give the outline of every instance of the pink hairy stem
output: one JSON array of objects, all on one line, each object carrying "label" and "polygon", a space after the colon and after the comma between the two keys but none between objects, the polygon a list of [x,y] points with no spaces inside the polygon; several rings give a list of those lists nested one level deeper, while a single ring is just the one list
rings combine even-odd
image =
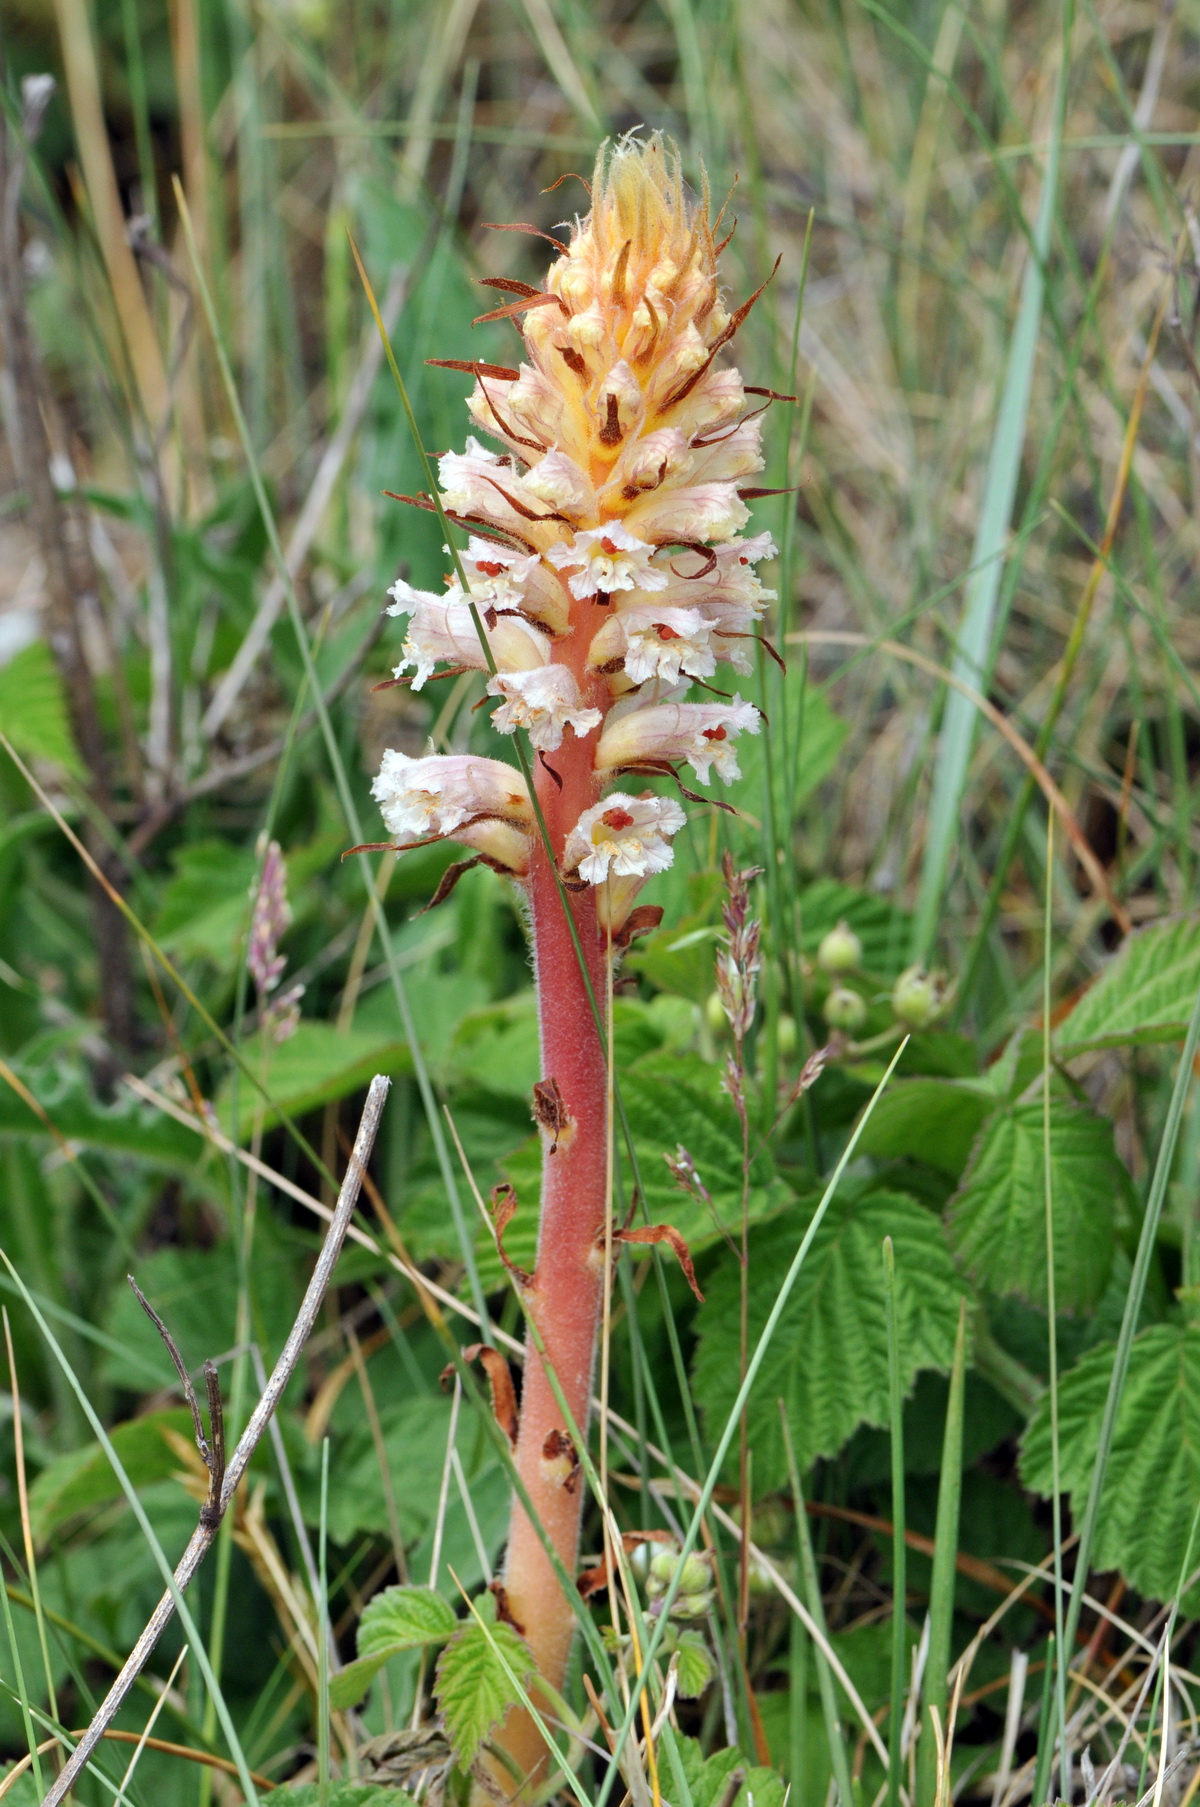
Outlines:
[{"label": "pink hairy stem", "polygon": [[[536,1270],[522,1297],[577,1427],[586,1433],[603,1287],[603,1234],[607,1180],[606,1051],[585,986],[558,886],[544,846],[535,844],[529,878],[543,1079],[556,1081],[570,1121],[565,1130],[544,1133],[541,1214]],[[538,1516],[568,1574],[576,1573],[582,1505],[586,1492],[579,1474],[564,1476],[564,1463],[543,1458],[567,1426],[532,1337],[528,1337],[516,1462]],[[514,1499],[505,1577],[508,1609],[527,1641],[539,1672],[556,1689],[562,1686],[576,1619],[533,1524],[518,1500]],[[552,846],[559,852],[570,827],[595,800],[598,786],[592,767],[595,735],[580,740],[570,733],[548,760],[562,787],[544,767],[537,770],[537,787]],[[596,890],[567,894],[597,1003],[604,1010],[606,941],[597,921]],[[529,1715],[514,1710],[495,1739],[530,1779],[526,1794],[546,1775],[548,1754]],[[505,1793],[515,1785],[504,1776]]]}]

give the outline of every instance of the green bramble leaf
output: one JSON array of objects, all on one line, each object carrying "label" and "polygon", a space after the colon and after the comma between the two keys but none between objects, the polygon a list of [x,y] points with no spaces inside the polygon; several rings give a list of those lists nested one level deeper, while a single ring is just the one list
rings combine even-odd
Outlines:
[{"label": "green bramble leaf", "polygon": [[[1003,1109],[990,1118],[980,1133],[961,1189],[949,1207],[947,1223],[950,1243],[967,1273],[977,1284],[999,1294],[1018,1294],[1034,1305],[1045,1306],[1048,1297],[1045,1226],[1044,1119],[1041,1099]],[[1082,1106],[1054,1097],[1050,1106],[1051,1191],[1054,1228],[1056,1299],[1058,1309],[1074,1314],[1092,1309],[1105,1290],[1115,1250],[1115,1203],[1130,1184],[1115,1148],[1112,1125]]]},{"label": "green bramble leaf", "polygon": [[[1179,1583],[1200,1488],[1200,1325],[1174,1321],[1144,1330],[1133,1342],[1101,1495],[1092,1563],[1096,1570],[1116,1569],[1142,1594],[1161,1601],[1171,1600]],[[1092,1477],[1103,1411],[1112,1374],[1116,1346],[1110,1343],[1091,1349],[1059,1383],[1060,1464],[1063,1489],[1069,1493],[1077,1523]],[[1037,1407],[1023,1439],[1020,1464],[1025,1485],[1047,1496],[1052,1488],[1051,1424],[1048,1393]],[[1191,1616],[1200,1602],[1200,1588],[1193,1587],[1180,1605]]]},{"label": "green bramble leaf", "polygon": [[[783,1807],[789,1791],[782,1778],[773,1769],[753,1764],[735,1748],[726,1748],[704,1759],[699,1743],[694,1739],[682,1736],[677,1738],[677,1747],[693,1807],[714,1807],[728,1800],[728,1807]],[[745,1772],[741,1785],[729,1800],[729,1780],[736,1768]]]},{"label": "green bramble leaf", "polygon": [[333,1708],[343,1710],[358,1704],[375,1676],[391,1658],[407,1650],[442,1643],[454,1635],[458,1622],[452,1608],[435,1590],[427,1587],[399,1585],[384,1589],[367,1604],[356,1634],[359,1658],[330,1679],[330,1697]]},{"label": "green bramble leaf", "polygon": [[684,1631],[678,1634],[675,1644],[677,1691],[682,1698],[693,1699],[701,1697],[715,1677],[715,1662],[702,1634],[694,1631]]},{"label": "green bramble leaf", "polygon": [[979,1130],[993,1108],[993,1099],[982,1093],[978,1085],[939,1078],[920,1077],[893,1083],[876,1102],[858,1143],[862,1152],[884,1159],[912,1158],[957,1179],[966,1165]]},{"label": "green bramble leaf", "polygon": [[512,1627],[502,1622],[485,1624],[473,1619],[458,1631],[440,1654],[436,1672],[436,1694],[446,1733],[459,1767],[465,1770],[473,1763],[487,1737],[520,1698],[500,1655],[523,1686],[535,1672],[530,1652]]},{"label": "green bramble leaf", "polygon": [[25,758],[51,760],[76,777],[84,777],[84,768],[71,731],[62,682],[47,643],[39,639],[22,649],[0,669],[0,729]]},{"label": "green bramble leaf", "polygon": [[185,959],[205,958],[221,971],[231,971],[247,934],[252,906],[251,890],[259,867],[253,849],[231,846],[227,840],[207,839],[184,845],[173,854],[173,875],[165,886],[153,927],[156,938],[169,953]]},{"label": "green bramble leaf", "polygon": [[[39,1473],[30,1490],[30,1519],[35,1542],[40,1546],[60,1527],[80,1513],[90,1511],[124,1496],[105,1449],[95,1441],[56,1457]],[[172,1432],[190,1439],[193,1427],[190,1411],[182,1406],[148,1414],[116,1426],[108,1435],[131,1481],[140,1490],[179,1472],[181,1465],[179,1455],[163,1433]]]},{"label": "green bramble leaf", "polygon": [[454,1634],[458,1623],[453,1608],[431,1587],[397,1585],[386,1588],[372,1598],[364,1610],[357,1632],[357,1648],[360,1656],[376,1655],[382,1649],[395,1650],[421,1647],[433,1642],[443,1642]]},{"label": "green bramble leaf", "polygon": [[1090,1049],[1182,1039],[1200,983],[1200,919],[1194,917],[1151,925],[1130,935],[1055,1033],[1054,1044],[1057,1057],[1065,1060]]},{"label": "green bramble leaf", "polygon": [[[888,1234],[894,1243],[902,1384],[906,1391],[922,1368],[947,1369],[951,1363],[960,1302],[967,1288],[956,1272],[937,1218],[908,1195],[848,1188],[833,1199],[798,1276],[749,1400],[748,1418],[756,1484],[766,1490],[785,1484],[786,1470],[777,1402],[782,1396],[801,1469],[817,1457],[834,1455],[860,1423],[883,1425],[888,1416],[888,1365],[881,1244]],[[740,1270],[733,1261],[723,1263],[709,1279],[707,1300],[698,1313],[699,1342],[694,1362],[695,1389],[714,1435],[733,1406],[739,1383]],[[808,1201],[753,1234],[750,1241],[749,1347],[753,1349],[807,1224],[814,1201]]]}]

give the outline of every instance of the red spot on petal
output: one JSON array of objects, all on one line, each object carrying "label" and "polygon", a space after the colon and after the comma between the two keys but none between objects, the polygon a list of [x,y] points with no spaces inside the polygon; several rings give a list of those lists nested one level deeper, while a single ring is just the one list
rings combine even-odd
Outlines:
[{"label": "red spot on petal", "polygon": [[617,832],[621,832],[633,826],[635,819],[633,815],[618,806],[614,806],[603,814],[601,819],[605,825]]},{"label": "red spot on petal", "polygon": [[702,731],[703,738],[713,741],[724,741],[727,737],[727,731],[724,726],[719,726],[715,728]]}]

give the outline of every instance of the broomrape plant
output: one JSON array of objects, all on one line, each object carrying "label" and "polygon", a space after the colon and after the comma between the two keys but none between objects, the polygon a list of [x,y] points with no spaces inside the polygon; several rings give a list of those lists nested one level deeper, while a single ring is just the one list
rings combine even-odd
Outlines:
[{"label": "broomrape plant", "polygon": [[[457,575],[440,595],[396,583],[391,612],[409,617],[398,677],[420,689],[439,667],[487,669],[494,725],[504,735],[524,730],[536,755],[533,796],[515,765],[470,755],[412,757],[389,749],[372,788],[398,850],[446,836],[473,850],[459,868],[482,861],[523,888],[529,903],[540,1022],[543,1179],[537,1267],[520,1288],[530,1328],[516,1455],[519,1474],[567,1572],[576,1564],[583,1490],[562,1454],[566,1430],[539,1344],[578,1428],[587,1424],[603,1284],[609,1134],[604,1011],[610,961],[662,911],[635,903],[646,881],[669,866],[686,815],[680,801],[639,787],[643,775],[673,778],[684,798],[706,802],[679,781],[684,765],[703,783],[738,778],[737,736],[761,731],[760,713],[739,695],[686,701],[693,683],[706,689],[722,665],[745,674],[769,592],[755,571],[775,550],[767,533],[748,538],[744,481],[762,468],[761,425],[737,370],[717,362],[755,299],[731,314],[722,302],[707,192],[696,206],[685,193],[677,154],[657,135],[600,150],[588,216],[576,224],[540,291],[504,281],[519,297],[483,318],[522,318],[526,358],[519,368],[445,361],[476,376],[469,412],[499,452],[474,439],[439,460],[443,512],[471,535]],[[546,1683],[561,1687],[575,1619],[533,1524],[514,1499],[504,1582],[508,1606]],[[513,1713],[498,1740],[525,1775],[545,1765],[544,1745],[529,1717]]]}]

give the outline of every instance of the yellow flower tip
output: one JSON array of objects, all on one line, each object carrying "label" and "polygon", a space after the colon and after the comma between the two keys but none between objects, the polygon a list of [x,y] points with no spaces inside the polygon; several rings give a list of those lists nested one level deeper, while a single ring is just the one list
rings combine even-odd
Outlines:
[{"label": "yellow flower tip", "polygon": [[[680,154],[675,144],[656,131],[647,141],[628,134],[615,143],[605,142],[598,153],[593,179],[593,207],[591,222],[597,245],[611,260],[618,256],[624,243],[630,242],[630,262],[636,265],[646,260],[679,263],[681,250],[686,255],[696,210],[690,206],[684,187]],[[707,224],[707,204],[701,216]]]},{"label": "yellow flower tip", "polygon": [[[637,364],[662,355],[667,341],[693,321],[709,343],[725,320],[717,299],[715,247],[709,217],[709,191],[704,177],[698,200],[686,190],[678,147],[657,132],[645,140],[629,135],[601,147],[594,170],[591,212],[574,231],[569,252],[551,271],[547,287],[562,297],[572,313],[570,333],[576,349],[586,357],[614,334],[622,355]],[[535,338],[555,329],[555,320],[529,321]]]}]

